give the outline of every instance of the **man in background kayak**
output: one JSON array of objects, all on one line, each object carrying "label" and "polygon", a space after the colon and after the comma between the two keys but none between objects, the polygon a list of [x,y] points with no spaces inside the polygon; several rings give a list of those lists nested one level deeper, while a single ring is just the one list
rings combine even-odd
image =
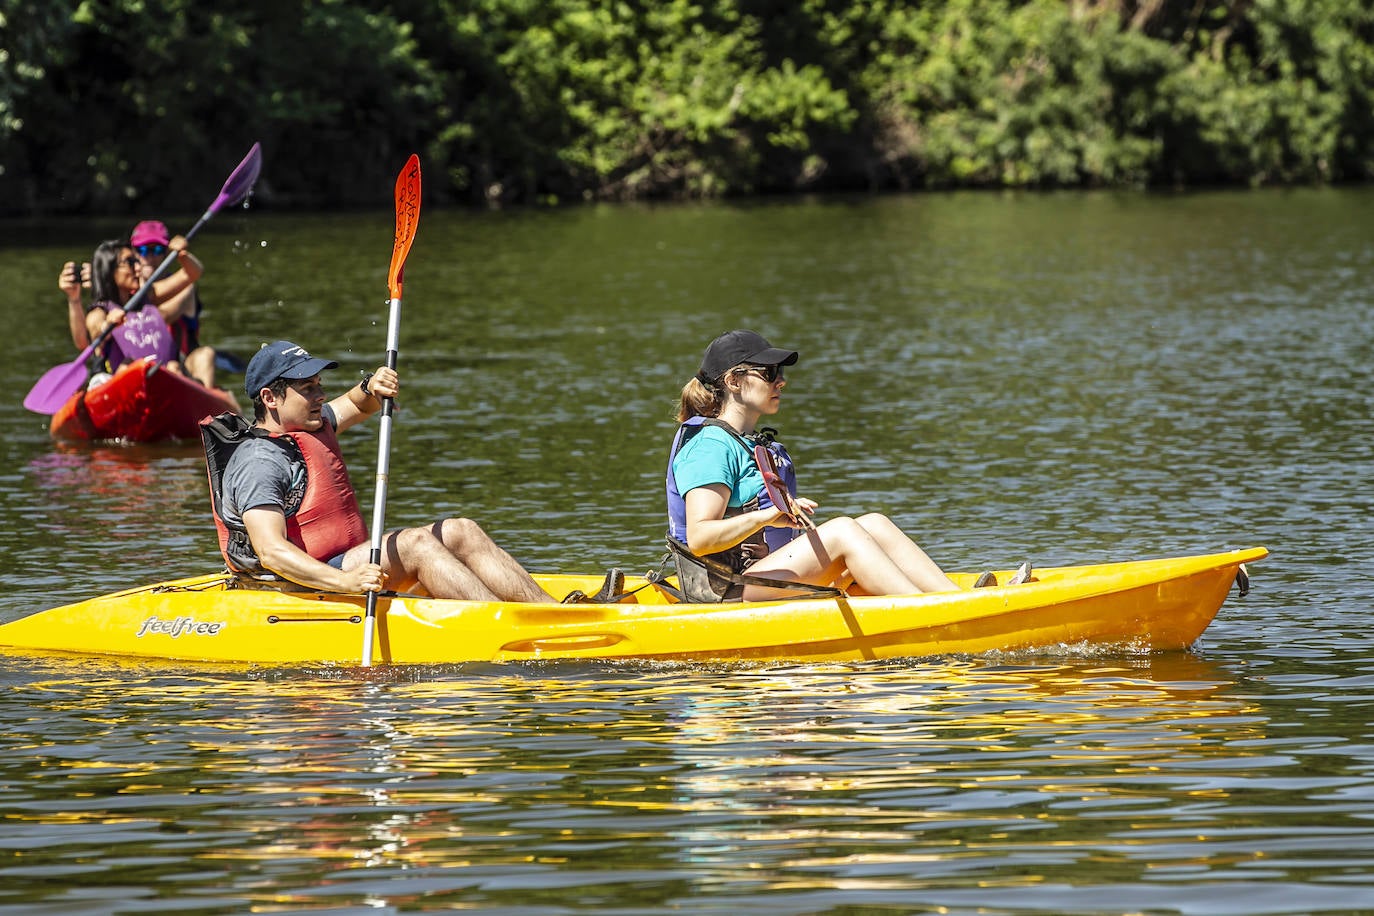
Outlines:
[{"label": "man in background kayak", "polygon": [[246,368],[246,391],[254,406],[254,425],[231,413],[202,422],[214,513],[222,551],[231,569],[251,574],[270,573],[311,588],[355,594],[384,588],[413,592],[417,585],[436,598],[541,602],[556,601],[472,520],[448,518],[429,526],[396,530],[383,537],[382,564],[371,563],[368,534],[335,435],[380,411],[383,398],[397,396],[398,373],[384,366],[327,403],[319,373],[338,366],[337,362],[311,356],[305,349],[283,339],[262,348]]}]

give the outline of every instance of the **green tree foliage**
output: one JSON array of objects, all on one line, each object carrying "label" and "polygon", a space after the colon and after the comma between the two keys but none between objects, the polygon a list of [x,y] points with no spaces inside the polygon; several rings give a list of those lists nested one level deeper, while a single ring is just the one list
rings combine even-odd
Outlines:
[{"label": "green tree foliage", "polygon": [[606,3],[601,0],[482,1],[446,5],[441,28],[430,37],[461,48],[445,71],[444,93],[451,115],[430,146],[436,158],[450,163],[455,187],[490,200],[577,196],[712,195],[801,179],[778,170],[801,169],[816,131],[846,128],[854,117],[847,100],[818,68],[765,60],[759,44],[760,23],[729,0]]},{"label": "green tree foliage", "polygon": [[1085,13],[1056,0],[1022,3],[958,0],[940,7],[896,10],[885,25],[892,47],[903,47],[903,53],[887,55],[867,76],[877,130],[875,144],[903,184],[1021,186],[1143,183],[1158,145],[1153,138],[1122,129],[1122,91],[1165,63],[1150,51],[1167,56],[1168,47],[1155,47],[1122,29],[1115,13]]},{"label": "green tree foliage", "polygon": [[198,207],[254,139],[268,154],[260,198],[278,206],[383,203],[390,176],[410,151],[422,152],[431,197],[487,203],[704,196],[817,188],[1168,186],[1204,183],[1252,184],[1362,180],[1374,175],[1374,14],[1363,0],[770,0],[247,0],[228,6],[181,0],[0,0],[0,211],[126,212]]},{"label": "green tree foliage", "polygon": [[1198,22],[1185,64],[1162,81],[1154,120],[1167,140],[1160,171],[1176,182],[1211,180],[1257,184],[1362,179],[1370,176],[1374,35],[1374,14],[1363,3],[1346,0],[1258,0],[1242,7],[1214,4]]},{"label": "green tree foliage", "polygon": [[241,0],[230,7],[187,0],[46,0],[45,4],[1,0],[25,11],[23,59],[5,63],[0,111],[13,112],[0,127],[0,163],[5,169],[5,205],[22,201],[37,209],[124,212],[138,207],[189,208],[203,205],[254,140],[262,139],[272,161],[263,185],[287,201],[356,201],[358,183],[374,186],[377,174],[391,169],[395,149],[419,142],[428,126],[435,83],[409,37],[410,25],[342,0]]}]

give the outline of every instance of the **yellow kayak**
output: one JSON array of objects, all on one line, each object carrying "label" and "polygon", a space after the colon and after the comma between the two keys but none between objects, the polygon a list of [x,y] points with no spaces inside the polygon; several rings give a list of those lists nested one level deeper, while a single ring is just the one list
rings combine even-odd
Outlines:
[{"label": "yellow kayak", "polygon": [[[953,574],[960,591],[881,597],[812,597],[757,603],[683,604],[641,577],[626,577],[628,596],[619,604],[535,604],[441,600],[405,594],[378,600],[374,661],[383,664],[427,664],[472,661],[501,662],[540,659],[770,660],[833,661],[968,654],[1050,648],[1139,651],[1183,649],[1193,644],[1213,619],[1234,584],[1249,589],[1244,564],[1268,556],[1263,547],[1209,555],[1036,570],[1034,580],[1022,585],[972,589],[973,574]],[[229,663],[358,663],[365,606],[361,597],[244,583],[222,573],[161,583],[55,608],[0,626],[0,645],[21,649]],[[535,577],[552,595],[597,590],[599,576],[551,575]]]}]

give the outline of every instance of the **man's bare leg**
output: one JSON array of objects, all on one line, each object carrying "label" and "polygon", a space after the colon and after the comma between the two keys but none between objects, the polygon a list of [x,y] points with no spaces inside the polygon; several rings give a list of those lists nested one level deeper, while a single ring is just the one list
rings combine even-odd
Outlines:
[{"label": "man's bare leg", "polygon": [[529,602],[553,602],[557,600],[540,587],[525,569],[500,547],[472,520],[464,518],[450,518],[434,524],[428,530],[459,562],[482,582],[485,588],[502,600]]}]

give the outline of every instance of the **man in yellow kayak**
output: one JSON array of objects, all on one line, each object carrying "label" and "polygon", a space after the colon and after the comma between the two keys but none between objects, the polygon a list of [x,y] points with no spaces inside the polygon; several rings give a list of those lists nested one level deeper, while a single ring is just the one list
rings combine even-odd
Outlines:
[{"label": "man in yellow kayak", "polygon": [[231,413],[202,422],[215,519],[223,555],[231,569],[255,575],[272,574],[312,588],[354,594],[390,587],[398,591],[422,590],[437,598],[541,602],[556,601],[472,520],[449,517],[430,526],[394,530],[383,537],[382,564],[370,563],[368,534],[335,435],[380,411],[383,398],[395,398],[399,384],[396,371],[384,366],[327,403],[320,373],[339,364],[314,356],[290,341],[281,340],[264,347],[248,362],[245,387],[254,407],[254,425]]}]

